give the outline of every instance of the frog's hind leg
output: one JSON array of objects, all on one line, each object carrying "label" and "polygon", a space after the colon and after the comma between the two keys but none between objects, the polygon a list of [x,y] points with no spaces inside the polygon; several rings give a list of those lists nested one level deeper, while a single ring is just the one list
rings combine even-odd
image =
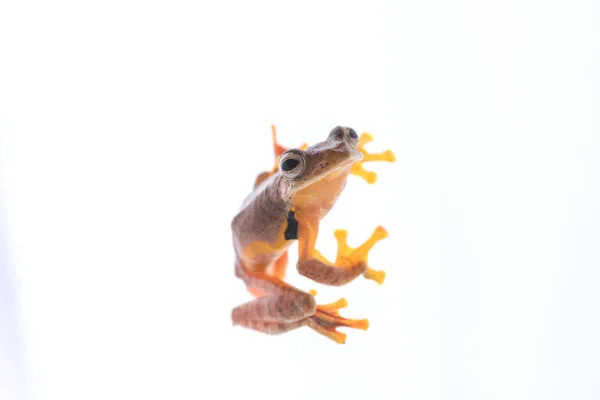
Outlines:
[{"label": "frog's hind leg", "polygon": [[[273,335],[282,334],[301,327],[307,326],[318,333],[334,341],[339,344],[345,343],[347,335],[337,330],[338,327],[346,327],[364,330],[368,330],[369,326],[368,319],[355,320],[341,317],[339,313],[339,309],[347,306],[347,301],[342,298],[335,302],[325,305],[317,306],[313,315],[297,320],[290,322],[272,321],[268,319],[260,318],[253,314],[249,316],[246,309],[246,316],[241,308],[234,309],[233,320],[235,325],[239,325],[260,332]],[[256,302],[262,299],[258,299],[246,305],[254,303],[254,308],[258,307]]]},{"label": "frog's hind leg", "polygon": [[[306,325],[307,323],[307,315],[312,312],[314,313],[314,309],[310,308],[300,308],[288,309],[284,307],[285,297],[266,295],[232,309],[232,319],[233,325],[237,325],[263,333],[273,335],[282,334]],[[312,305],[308,303],[306,307],[311,307]]]},{"label": "frog's hind leg", "polygon": [[[314,298],[311,294],[303,292],[275,277],[265,273],[249,271],[244,266],[240,266],[240,278],[243,279],[249,289],[260,291],[264,294],[260,297],[234,308],[232,312],[232,320],[235,325],[240,325],[267,333],[279,333],[286,332],[290,328],[302,326],[305,322],[299,322],[316,312],[316,303]],[[283,324],[298,323],[283,327]]]},{"label": "frog's hind leg", "polygon": [[[288,252],[286,249],[270,266],[263,268],[259,269],[259,272],[265,273],[282,281],[284,280],[285,276],[286,269],[288,264]],[[247,289],[253,296],[257,297],[261,297],[265,295],[264,290],[247,284]],[[235,273],[237,277],[243,280],[245,274],[239,264],[240,263],[236,263]]]},{"label": "frog's hind leg", "polygon": [[303,326],[307,326],[319,333],[339,343],[344,343],[346,335],[338,331],[334,328],[342,326],[366,330],[368,326],[368,320],[352,320],[341,317],[338,312],[339,308],[345,307],[347,303],[343,298],[332,304],[317,306],[314,296],[315,292],[307,293],[299,290],[277,278],[263,273],[252,272],[240,266],[240,276],[246,283],[249,288],[262,291],[263,295],[251,301],[236,307],[232,310],[232,321],[234,325],[239,325],[260,332],[273,335],[285,333]]},{"label": "frog's hind leg", "polygon": [[286,269],[288,264],[288,252],[286,249],[273,264],[269,269],[268,273],[273,276],[281,280],[285,278]]},{"label": "frog's hind leg", "polygon": [[[318,333],[327,337],[341,344],[345,343],[346,338],[346,334],[340,332],[335,329],[338,327],[347,327],[364,330],[368,330],[369,326],[369,319],[354,320],[356,319],[347,319],[340,316],[339,309],[348,306],[346,299],[342,298],[332,303],[318,306],[314,315],[307,319],[307,325]],[[316,295],[316,291],[312,291],[312,295]]]}]

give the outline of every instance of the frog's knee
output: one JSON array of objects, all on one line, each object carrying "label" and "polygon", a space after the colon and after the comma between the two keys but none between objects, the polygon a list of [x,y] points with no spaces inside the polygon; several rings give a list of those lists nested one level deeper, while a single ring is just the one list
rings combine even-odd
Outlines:
[{"label": "frog's knee", "polygon": [[305,316],[312,316],[316,311],[316,302],[315,297],[311,294],[307,293],[303,293],[302,298],[302,303],[301,308],[304,315]]},{"label": "frog's knee", "polygon": [[283,312],[285,320],[296,320],[311,316],[315,313],[316,309],[316,302],[315,298],[311,294],[302,292],[296,294],[291,300],[284,308]]}]

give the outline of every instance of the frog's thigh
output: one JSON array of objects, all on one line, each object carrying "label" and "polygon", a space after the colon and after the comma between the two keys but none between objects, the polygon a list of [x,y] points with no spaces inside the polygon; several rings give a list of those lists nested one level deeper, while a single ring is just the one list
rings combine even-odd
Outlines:
[{"label": "frog's thigh", "polygon": [[[253,285],[248,283],[249,275],[245,268],[243,268],[240,262],[236,262],[235,267],[235,275],[239,278],[245,282],[247,290],[255,297],[261,297],[265,295],[265,290],[259,285]],[[257,273],[264,274],[265,272],[265,266],[253,266]]]},{"label": "frog's thigh", "polygon": [[258,321],[250,320],[245,320],[237,322],[234,321],[234,324],[263,333],[267,334],[274,335],[282,334],[306,325],[308,324],[309,320],[305,318],[301,320],[293,322],[286,323],[280,322]]},{"label": "frog's thigh", "polygon": [[314,314],[316,310],[316,303],[314,297],[310,294],[289,287],[276,293],[272,293],[248,302],[237,307],[232,310],[232,319],[234,324],[254,328],[261,323],[290,323],[299,321]]}]

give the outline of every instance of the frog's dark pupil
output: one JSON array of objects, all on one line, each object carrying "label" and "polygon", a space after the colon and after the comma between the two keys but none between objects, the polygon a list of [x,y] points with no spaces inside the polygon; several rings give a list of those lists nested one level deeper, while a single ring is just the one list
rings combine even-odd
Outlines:
[{"label": "frog's dark pupil", "polygon": [[286,159],[282,164],[282,170],[288,172],[296,168],[299,163],[299,161],[295,159]]},{"label": "frog's dark pupil", "polygon": [[354,129],[350,128],[349,130],[349,134],[351,138],[357,139],[358,137],[357,133]]}]

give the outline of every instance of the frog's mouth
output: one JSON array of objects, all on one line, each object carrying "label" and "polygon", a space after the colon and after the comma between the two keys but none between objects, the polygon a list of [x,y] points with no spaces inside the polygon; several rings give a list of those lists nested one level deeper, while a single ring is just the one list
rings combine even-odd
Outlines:
[{"label": "frog's mouth", "polygon": [[295,185],[291,185],[288,189],[286,195],[291,198],[301,193],[313,196],[328,195],[326,194],[334,191],[339,193],[343,188],[350,169],[354,163],[360,161],[364,156],[357,150],[357,154],[332,168],[325,170],[307,181],[301,181]]}]

